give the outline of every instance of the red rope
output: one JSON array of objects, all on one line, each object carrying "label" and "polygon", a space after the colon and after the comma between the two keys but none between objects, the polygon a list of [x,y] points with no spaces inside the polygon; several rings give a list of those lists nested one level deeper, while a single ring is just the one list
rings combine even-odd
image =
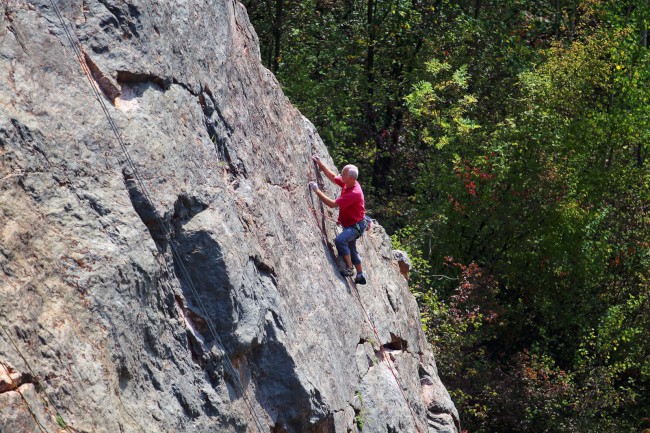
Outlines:
[{"label": "red rope", "polygon": [[[333,222],[338,225],[338,221],[334,219],[319,211],[313,207],[309,200],[307,200],[308,207],[313,211],[311,212],[315,214],[314,215],[317,219],[317,214]],[[319,223],[319,227],[320,229],[320,225]],[[311,196],[311,191],[310,194]]]},{"label": "red rope", "polygon": [[[358,288],[352,277],[347,277],[346,280],[351,290],[356,293],[355,297],[365,316],[367,325],[369,325],[377,340],[380,348],[379,351],[383,358],[384,356],[384,347],[381,341],[377,328],[363,304]],[[414,411],[403,389],[402,383],[398,377],[396,372],[389,359],[386,362],[391,373],[395,381],[396,385],[408,407],[418,433],[422,433]],[[325,231],[318,219],[318,215],[336,223],[336,221],[323,213],[316,210],[310,201],[306,197],[307,205],[311,210],[321,235],[321,237],[326,245],[328,245],[328,243]]]},{"label": "red rope", "polygon": [[[384,346],[382,343],[378,332],[376,326],[364,306],[357,286],[352,277],[347,277],[346,279],[356,292],[358,302],[364,312],[367,320],[380,345],[380,354],[384,357]],[[405,401],[409,409],[418,433],[421,433],[417,420],[417,418],[408,399],[408,398],[404,392],[402,384],[396,373],[394,368],[389,359],[386,362],[391,373],[396,383],[396,385]]]}]

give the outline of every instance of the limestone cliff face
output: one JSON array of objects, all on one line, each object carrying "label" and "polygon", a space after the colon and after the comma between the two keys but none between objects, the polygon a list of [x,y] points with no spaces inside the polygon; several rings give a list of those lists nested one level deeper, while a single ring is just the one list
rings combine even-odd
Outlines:
[{"label": "limestone cliff face", "polygon": [[393,257],[389,239],[378,224],[359,243],[370,280],[357,290],[339,275],[330,248],[337,227],[320,213],[331,215],[311,199],[306,183],[317,178],[310,156],[315,151],[334,167],[313,126],[287,101],[273,75],[260,65],[257,39],[242,5],[230,0],[4,0],[0,12],[0,429],[2,433],[43,432],[359,432],[458,432],[457,413],[437,375],[435,363],[420,328],[417,306]]}]

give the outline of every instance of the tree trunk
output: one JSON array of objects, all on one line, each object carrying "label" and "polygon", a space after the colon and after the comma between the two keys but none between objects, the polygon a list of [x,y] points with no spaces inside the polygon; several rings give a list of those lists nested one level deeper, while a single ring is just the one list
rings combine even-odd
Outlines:
[{"label": "tree trunk", "polygon": [[640,25],[641,29],[640,34],[640,45],[645,48],[648,48],[648,34],[647,21],[643,20],[643,15],[649,13],[650,9],[650,0],[646,0],[645,13],[640,14],[639,20],[641,21]]},{"label": "tree trunk", "polygon": [[573,40],[575,33],[577,17],[578,0],[573,0],[572,4],[571,25],[570,34],[569,36],[570,40]]},{"label": "tree trunk", "polygon": [[282,24],[283,16],[283,12],[284,0],[275,0],[275,15],[273,29],[274,44],[274,48],[273,52],[274,56],[272,63],[272,73],[277,74],[279,67],[279,61],[281,53]]},{"label": "tree trunk", "polygon": [[[375,0],[368,0],[367,9],[368,42],[368,47],[366,55],[366,74],[369,100],[371,103],[374,90],[375,79],[374,70],[375,50],[376,34],[374,21],[375,7]],[[374,123],[374,115],[372,120]]]},{"label": "tree trunk", "polygon": [[556,0],[555,4],[556,8],[555,15],[555,36],[556,40],[559,40],[560,31],[561,15],[560,0]]},{"label": "tree trunk", "polygon": [[482,2],[481,0],[477,0],[475,1],[474,10],[474,19],[478,19],[481,7]]},{"label": "tree trunk", "polygon": [[637,167],[642,168],[645,164],[646,159],[648,151],[646,147],[643,143],[639,143],[637,146],[637,150],[636,154],[637,158]]},{"label": "tree trunk", "polygon": [[376,82],[375,69],[376,22],[375,24],[376,4],[375,0],[368,0],[367,7],[368,49],[367,47],[365,69],[367,84],[367,98],[365,102],[366,131],[365,138],[373,141],[375,149],[375,159],[373,163],[373,170],[372,181],[373,185],[377,186],[377,181],[381,184],[376,175],[376,170],[381,159],[381,138],[378,133],[377,128],[377,117],[374,105],[375,89],[374,89]]}]

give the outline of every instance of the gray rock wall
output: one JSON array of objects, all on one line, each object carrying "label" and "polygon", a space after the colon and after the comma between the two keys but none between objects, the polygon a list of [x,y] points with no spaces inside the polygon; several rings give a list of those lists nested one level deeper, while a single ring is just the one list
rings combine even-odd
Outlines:
[{"label": "gray rock wall", "polygon": [[230,0],[57,0],[3,1],[0,18],[0,432],[315,432],[458,432],[457,412],[437,374],[435,363],[420,328],[417,306],[393,257],[388,236],[378,224],[365,236],[360,248],[370,278],[358,291],[338,274],[330,247],[337,229],[306,189],[307,181],[318,179],[309,155],[318,152],[331,167],[332,163],[314,127],[287,101],[273,75],[260,64],[257,38],[242,5]]}]

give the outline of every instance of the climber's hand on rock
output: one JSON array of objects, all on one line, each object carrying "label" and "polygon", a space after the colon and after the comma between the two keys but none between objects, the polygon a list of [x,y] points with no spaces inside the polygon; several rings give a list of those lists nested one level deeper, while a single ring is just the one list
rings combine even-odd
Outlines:
[{"label": "climber's hand on rock", "polygon": [[312,181],[310,182],[309,183],[309,187],[310,187],[312,191],[318,191],[319,189],[319,188],[316,182]]},{"label": "climber's hand on rock", "polygon": [[312,159],[316,164],[320,163],[320,158],[317,154],[313,154],[315,155],[312,155]]}]

